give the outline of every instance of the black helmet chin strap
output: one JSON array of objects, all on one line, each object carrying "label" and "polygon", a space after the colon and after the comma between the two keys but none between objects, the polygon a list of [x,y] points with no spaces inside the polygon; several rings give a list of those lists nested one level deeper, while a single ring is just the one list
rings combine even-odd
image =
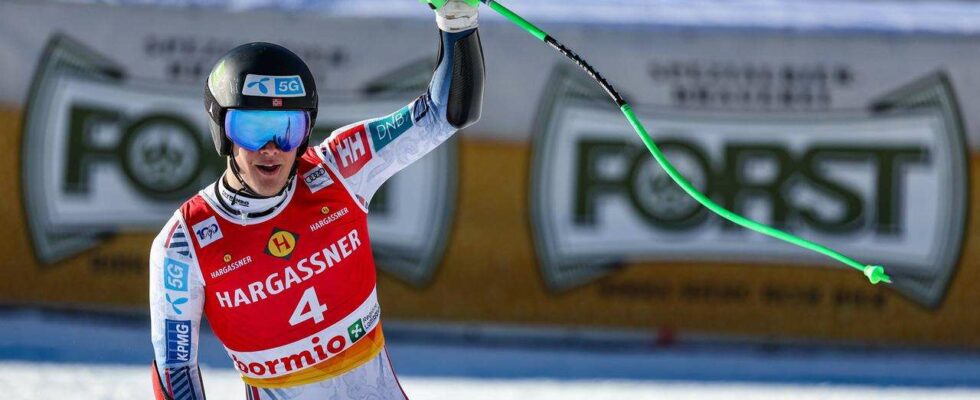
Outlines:
[{"label": "black helmet chin strap", "polygon": [[[240,192],[252,197],[264,197],[259,194],[249,185],[245,181],[242,177],[240,173],[240,169],[234,157],[228,155],[230,162],[230,168],[234,176],[242,187],[235,191],[236,199]],[[286,188],[284,186],[283,190]],[[287,184],[288,187],[288,181]]]}]

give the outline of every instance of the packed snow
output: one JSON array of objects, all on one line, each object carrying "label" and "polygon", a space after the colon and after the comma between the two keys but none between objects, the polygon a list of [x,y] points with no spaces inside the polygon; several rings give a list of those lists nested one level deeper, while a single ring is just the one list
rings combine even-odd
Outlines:
[{"label": "packed snow", "polygon": [[[593,335],[564,330],[525,330],[518,328],[400,324],[393,322],[385,325],[392,360],[403,386],[412,399],[564,399],[733,399],[748,400],[789,399],[853,400],[882,399],[980,399],[980,354],[960,351],[785,345],[741,343],[681,342],[662,347],[641,339],[642,335]],[[70,399],[150,399],[150,361],[152,356],[147,319],[141,317],[47,312],[14,309],[0,312],[0,384],[6,399],[29,400]],[[205,386],[210,399],[243,399],[244,386],[215,337],[206,330],[202,332],[200,356]]]}]

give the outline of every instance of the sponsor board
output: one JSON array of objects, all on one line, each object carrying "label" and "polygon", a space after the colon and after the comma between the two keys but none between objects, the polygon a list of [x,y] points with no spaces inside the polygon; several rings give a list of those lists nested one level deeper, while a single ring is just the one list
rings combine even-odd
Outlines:
[{"label": "sponsor board", "polygon": [[[936,306],[942,299],[962,250],[967,206],[965,140],[958,107],[946,76],[938,72],[885,95],[868,107],[868,112],[751,115],[685,112],[650,112],[640,115],[658,145],[684,176],[727,209],[829,246],[859,259],[888,266],[899,290],[924,305]],[[534,146],[534,169],[530,186],[535,241],[542,274],[551,289],[569,289],[610,273],[623,261],[747,261],[802,266],[832,264],[814,253],[753,233],[710,214],[670,179],[622,120],[621,113],[595,105],[577,76],[559,70],[552,82],[553,102],[544,106],[542,128]]]},{"label": "sponsor board", "polygon": [[[216,179],[223,168],[223,161],[213,153],[206,113],[201,108],[201,93],[192,85],[175,85],[131,77],[124,67],[65,35],[52,36],[36,69],[22,130],[24,138],[21,165],[28,226],[35,255],[41,267],[62,263],[84,251],[99,247],[106,237],[120,233],[156,233],[182,201]],[[454,169],[457,141],[450,141],[390,180],[379,195],[378,210],[372,212],[368,223],[378,227],[373,237],[380,268],[387,269],[413,283],[422,283],[432,274],[442,256],[452,215],[456,173]],[[313,139],[323,140],[323,133],[357,120],[375,117],[401,109],[412,99],[397,89],[390,91],[383,85],[375,87],[373,96],[355,98],[321,96],[319,116]],[[350,164],[347,172],[355,171],[370,155],[369,138],[364,131],[341,150]],[[217,223],[190,227],[190,234],[202,247],[222,238]],[[312,192],[332,184],[329,175],[317,176],[316,170],[302,177]],[[179,253],[191,257],[183,231],[177,230],[171,238],[170,246],[180,246]],[[138,255],[128,265],[137,272],[146,268]],[[131,250],[142,254],[149,248],[147,244]],[[436,240],[419,240],[419,235]]]},{"label": "sponsor board", "polygon": [[[8,105],[0,110],[0,142],[24,151],[18,159],[0,160],[7,174],[0,184],[6,193],[4,224],[21,232],[0,245],[9,258],[4,268],[19,279],[0,282],[4,302],[40,302],[145,307],[146,261],[150,240],[181,200],[214,179],[223,167],[214,154],[206,126],[158,99],[186,96],[188,115],[200,112],[200,85],[216,58],[241,41],[242,33],[279,37],[310,64],[322,85],[317,137],[358,120],[388,115],[425,90],[433,69],[431,61],[411,46],[348,47],[349,39],[373,28],[339,18],[316,24],[325,33],[310,43],[284,32],[241,32],[242,21],[261,21],[269,15],[237,12],[233,17],[203,9],[218,25],[190,25],[184,12],[149,13],[97,5],[86,13],[66,13],[60,4],[0,3],[18,45],[0,47],[9,68],[0,93]],[[449,143],[393,179],[371,200],[370,231],[379,268],[393,273],[378,274],[387,319],[639,329],[746,336],[757,338],[806,338],[895,344],[980,346],[976,282],[980,281],[980,239],[968,234],[944,299],[933,308],[921,306],[942,277],[929,276],[916,284],[925,297],[909,301],[911,289],[869,285],[862,278],[820,259],[745,260],[657,258],[641,254],[612,258],[594,278],[559,285],[544,279],[536,209],[528,216],[529,199],[541,193],[528,189],[529,168],[539,161],[541,146],[528,149],[526,138],[542,139],[542,125],[531,125],[553,92],[540,92],[550,68],[524,68],[541,60],[516,56],[501,73],[511,84],[507,90],[488,91],[482,121],[471,129],[472,139]],[[889,107],[866,111],[886,93],[938,67],[947,70],[955,84],[974,150],[978,141],[977,92],[975,37],[928,41],[916,34],[883,37],[878,35],[766,32],[628,33],[599,26],[581,38],[597,60],[615,60],[608,71],[652,128],[651,116],[714,113],[711,119],[781,117],[780,113],[810,112],[813,120],[839,116],[848,110],[857,119],[886,116]],[[27,129],[28,116],[61,126],[85,127],[95,145],[111,149],[113,133],[139,123],[143,113],[115,105],[115,89],[143,111],[176,114],[196,129],[203,151],[201,176],[179,165],[191,164],[192,143],[173,132],[165,135],[167,147],[178,148],[186,156],[178,162],[154,145],[138,146],[135,139],[116,153],[87,151],[82,159],[99,167],[82,170],[103,194],[89,186],[72,197],[56,196],[64,180],[40,180],[33,173],[49,168],[64,171],[68,153],[38,150],[47,143],[62,148],[83,129]],[[848,216],[855,203],[832,198],[856,190],[863,213],[878,205],[867,190],[873,167],[867,156],[844,173],[840,159],[823,160],[817,173],[846,190],[826,195],[817,218]],[[98,87],[86,99],[126,111],[125,120],[86,117],[71,125],[66,104],[38,113],[53,103],[43,79]],[[691,204],[664,200],[652,207],[649,203],[618,205],[630,222],[647,207],[658,220],[679,219]],[[906,193],[914,176],[934,169],[943,156],[930,152],[928,159],[896,160]],[[35,63],[54,29],[70,33],[112,57],[61,41],[59,69],[50,50]],[[697,178],[697,158],[681,144],[668,148],[701,187],[716,187],[719,179]],[[765,182],[777,161],[749,159],[743,176]],[[422,43],[431,35],[429,22],[400,24],[400,36]],[[980,199],[980,157],[972,153],[970,183],[958,186]],[[628,190],[599,195],[598,222],[610,208],[604,202],[631,202]],[[188,176],[198,180],[183,193],[159,196],[136,187],[179,187]],[[122,166],[125,156],[146,166],[169,165],[168,175],[152,173],[156,166],[127,175]],[[774,217],[755,193],[741,207],[761,219]],[[426,58],[425,62],[398,65],[362,62],[383,51],[393,59]],[[703,147],[711,164],[727,160],[698,135],[685,141]],[[111,193],[114,207],[100,209],[78,200]],[[414,122],[429,120],[424,101],[413,106]],[[556,36],[579,34],[579,26],[556,27]],[[978,213],[967,213],[969,232],[980,226]],[[610,136],[637,144],[635,136],[618,131]],[[901,209],[917,206],[918,198],[903,196]],[[56,17],[64,23],[55,27],[32,22]],[[865,226],[857,231],[860,238],[879,237]],[[785,219],[792,230],[802,217],[790,213]],[[690,228],[693,233],[712,226],[710,219]],[[917,282],[905,271],[898,286]],[[861,215],[865,224],[887,214]],[[619,115],[612,130],[628,129]],[[598,165],[599,179],[615,172]],[[804,225],[800,234],[807,238],[816,228]],[[517,30],[504,43],[520,43]],[[81,213],[64,213],[68,201]],[[290,29],[310,29],[306,23],[293,23]],[[135,202],[140,213],[123,214]],[[627,184],[639,193],[653,189]]]}]

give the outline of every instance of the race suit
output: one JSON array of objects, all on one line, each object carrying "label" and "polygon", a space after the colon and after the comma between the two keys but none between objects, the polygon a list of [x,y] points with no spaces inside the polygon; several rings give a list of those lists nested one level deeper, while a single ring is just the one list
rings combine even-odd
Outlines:
[{"label": "race suit", "polygon": [[281,194],[270,198],[253,198],[234,193],[223,178],[198,193],[176,211],[153,242],[149,261],[152,340],[155,352],[154,386],[157,399],[205,399],[197,361],[200,323],[203,314],[243,378],[248,400],[406,399],[393,371],[386,351],[376,287],[376,274],[367,223],[368,205],[374,193],[391,176],[428,153],[456,131],[477,121],[482,105],[484,66],[479,34],[475,28],[457,33],[440,32],[442,41],[437,69],[426,93],[392,115],[348,125],[298,156],[296,174]]}]

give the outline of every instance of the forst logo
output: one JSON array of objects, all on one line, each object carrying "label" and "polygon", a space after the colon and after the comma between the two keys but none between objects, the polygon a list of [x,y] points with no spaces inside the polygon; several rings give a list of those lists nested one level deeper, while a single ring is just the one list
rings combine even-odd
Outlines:
[{"label": "forst logo", "polygon": [[201,172],[211,165],[207,165],[213,157],[207,157],[201,140],[204,136],[202,127],[194,121],[176,113],[163,112],[146,114],[137,112],[130,112],[106,106],[98,106],[75,103],[68,110],[69,128],[73,133],[69,137],[67,158],[64,165],[65,191],[71,193],[84,193],[90,190],[97,169],[108,164],[120,168],[129,182],[147,197],[183,195],[200,184]]},{"label": "forst logo", "polygon": [[[689,113],[660,113],[647,117],[654,140],[672,163],[693,185],[727,209],[827,245],[853,257],[885,264],[897,279],[893,286],[926,306],[938,304],[954,271],[963,241],[967,201],[965,140],[947,81],[941,75],[928,77],[883,96],[863,115],[823,112],[813,116],[781,117],[740,115],[736,117]],[[712,214],[684,192],[657,163],[631,130],[621,128],[621,115],[598,108],[578,90],[576,80],[551,85],[559,92],[548,110],[546,128],[535,141],[531,202],[536,247],[545,281],[555,290],[572,288],[615,271],[614,266],[625,261],[724,261],[752,265],[764,262],[790,266],[831,264],[818,256],[742,229]]]},{"label": "forst logo", "polygon": [[[831,142],[799,152],[767,141],[725,144],[719,157],[712,159],[708,151],[699,141],[686,139],[695,133],[680,131],[673,137],[662,137],[658,142],[662,150],[681,165],[685,173],[703,192],[712,193],[722,206],[737,213],[746,213],[755,201],[768,204],[765,219],[780,228],[793,227],[831,234],[847,234],[870,230],[885,236],[895,236],[905,230],[907,222],[900,210],[901,196],[915,170],[929,164],[930,150],[923,146],[853,145],[844,141]],[[649,155],[641,144],[618,140],[584,139],[577,144],[575,151],[579,158],[576,174],[574,204],[574,224],[583,227],[596,226],[602,203],[623,200],[640,220],[651,227],[680,233],[708,224],[708,211],[684,193]],[[860,164],[867,170],[861,180],[876,182],[876,190],[868,194],[825,172],[837,159]],[[815,203],[798,201],[793,194],[794,186],[806,186],[819,191],[823,200],[836,204],[840,211],[834,213],[824,211]],[[721,229],[736,231],[742,228],[726,223]],[[624,165],[622,169],[607,168],[609,164]],[[759,168],[770,168],[771,172],[756,172]]]},{"label": "forst logo", "polygon": [[364,124],[358,124],[352,128],[339,134],[335,137],[330,139],[329,143],[329,147],[342,175],[346,178],[354,175],[364,167],[373,157],[368,141]]},{"label": "forst logo", "polygon": [[267,244],[265,253],[278,258],[289,259],[295,249],[299,236],[291,232],[281,229],[275,228]]},{"label": "forst logo", "polygon": [[28,221],[36,256],[43,265],[59,261],[99,244],[106,235],[119,231],[154,231],[173,214],[176,204],[216,178],[223,167],[220,159],[212,156],[206,114],[200,109],[199,92],[167,85],[123,80],[121,68],[65,37],[55,37],[46,49],[33,80],[30,105],[25,111],[22,165]]}]

